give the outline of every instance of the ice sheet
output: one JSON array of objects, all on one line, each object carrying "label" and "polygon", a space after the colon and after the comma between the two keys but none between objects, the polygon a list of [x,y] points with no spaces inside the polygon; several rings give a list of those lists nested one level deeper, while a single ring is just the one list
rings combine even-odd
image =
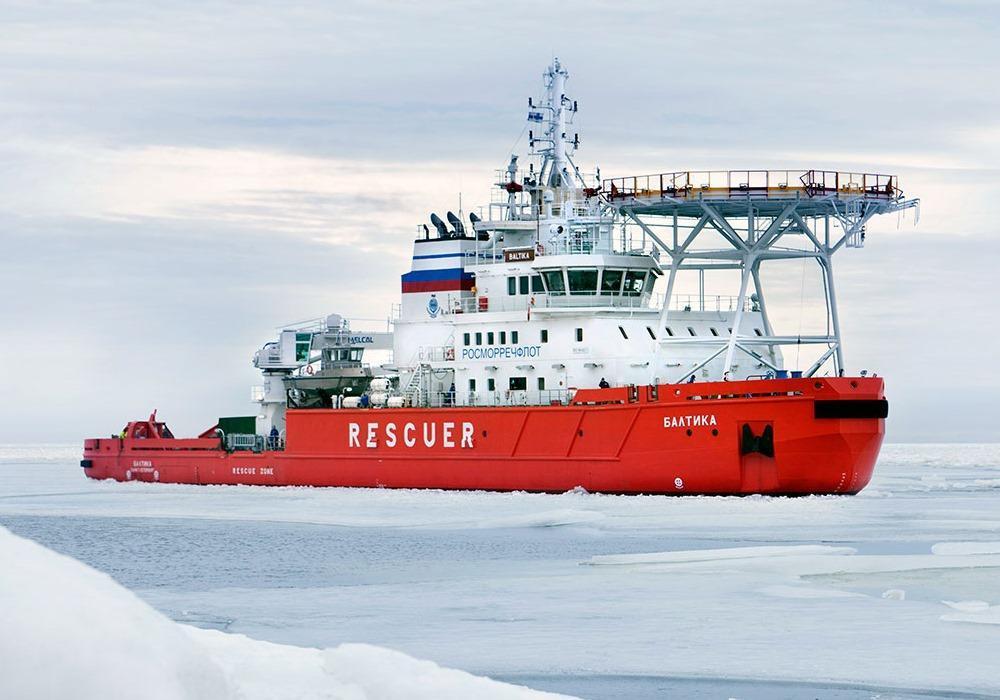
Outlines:
[{"label": "ice sheet", "polygon": [[279,645],[232,634],[177,625],[105,575],[0,528],[0,561],[7,563],[0,571],[0,653],[4,671],[0,675],[0,698],[76,698],[80,700],[139,697],[155,700],[270,700],[274,698],[326,698],[344,700],[528,700],[565,697],[514,686],[449,669],[390,650],[363,644],[346,644],[325,650]]},{"label": "ice sheet", "polygon": [[[0,522],[106,569],[174,619],[281,643],[327,647],[359,642],[384,646],[477,674],[767,679],[1000,693],[1000,672],[993,658],[1000,645],[1000,625],[990,623],[1000,602],[1000,447],[988,445],[886,446],[872,485],[858,497],[750,498],[617,497],[574,492],[558,495],[290,488],[206,487],[89,482],[79,473],[77,448],[0,449]],[[986,604],[955,608],[942,601]]]}]

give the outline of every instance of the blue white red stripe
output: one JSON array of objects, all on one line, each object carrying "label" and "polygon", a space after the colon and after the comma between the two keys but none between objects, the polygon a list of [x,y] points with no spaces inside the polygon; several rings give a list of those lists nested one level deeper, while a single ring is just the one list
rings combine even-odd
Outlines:
[{"label": "blue white red stripe", "polygon": [[451,268],[449,269],[427,270],[415,270],[402,275],[402,293],[408,293],[471,290],[474,285],[474,275],[465,271],[461,268]]}]

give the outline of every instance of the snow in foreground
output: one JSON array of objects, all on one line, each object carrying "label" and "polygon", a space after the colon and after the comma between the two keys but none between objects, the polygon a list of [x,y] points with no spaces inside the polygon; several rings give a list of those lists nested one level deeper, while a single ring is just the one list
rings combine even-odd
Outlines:
[{"label": "snow in foreground", "polygon": [[388,649],[362,644],[346,644],[323,650],[281,645],[216,631],[193,628],[173,622],[102,573],[0,528],[0,631],[0,657],[4,660],[0,683],[0,698],[96,698],[141,697],[150,699],[197,698],[336,698],[345,700],[482,698],[489,700],[563,697],[502,683],[436,665]]}]

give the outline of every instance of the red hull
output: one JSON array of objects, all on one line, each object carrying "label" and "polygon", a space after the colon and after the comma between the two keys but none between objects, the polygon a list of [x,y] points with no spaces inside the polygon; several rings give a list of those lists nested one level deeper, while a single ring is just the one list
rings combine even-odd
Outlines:
[{"label": "red hull", "polygon": [[283,451],[226,452],[216,439],[161,439],[103,438],[85,440],[83,467],[89,478],[183,483],[510,490],[561,492],[581,486],[591,492],[678,494],[854,494],[869,483],[884,435],[885,397],[881,378],[826,378],[707,383],[579,391],[570,406],[301,410],[287,411],[287,445]]}]

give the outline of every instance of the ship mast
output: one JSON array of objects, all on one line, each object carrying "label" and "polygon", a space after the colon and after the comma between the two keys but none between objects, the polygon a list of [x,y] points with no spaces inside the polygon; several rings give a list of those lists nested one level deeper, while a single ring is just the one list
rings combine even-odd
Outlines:
[{"label": "ship mast", "polygon": [[[545,94],[543,103],[536,106],[529,99],[529,122],[539,122],[545,125],[544,136],[535,137],[532,131],[530,142],[533,152],[542,158],[539,182],[544,186],[555,189],[583,187],[582,179],[569,154],[579,146],[579,137],[569,138],[567,128],[577,110],[576,102],[566,96],[565,87],[569,74],[556,57],[543,74]],[[535,149],[536,144],[542,144],[541,148]]]}]

